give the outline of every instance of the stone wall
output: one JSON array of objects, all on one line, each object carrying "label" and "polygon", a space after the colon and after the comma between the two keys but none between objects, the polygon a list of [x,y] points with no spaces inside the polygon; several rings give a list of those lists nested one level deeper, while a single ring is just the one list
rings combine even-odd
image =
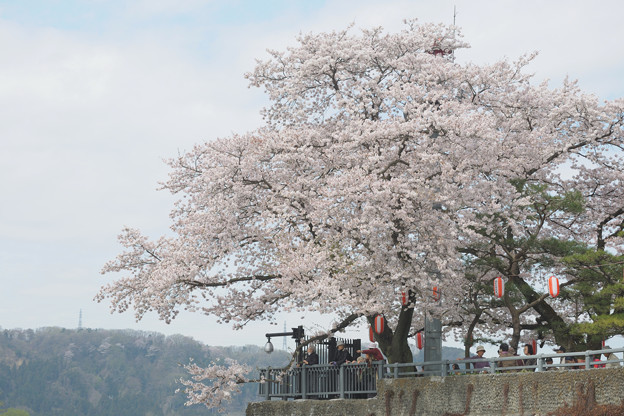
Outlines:
[{"label": "stone wall", "polygon": [[518,373],[450,376],[445,378],[437,377],[394,379],[378,382],[378,395],[375,399],[355,400],[317,400],[271,401],[252,403],[247,407],[247,416],[291,415],[297,416],[339,415],[356,416],[404,416],[425,415],[429,416],[534,415],[560,414],[565,415],[595,414],[591,409],[597,409],[602,405],[612,405],[610,411],[622,411],[614,414],[624,414],[624,368],[562,371],[552,371],[537,373]]}]

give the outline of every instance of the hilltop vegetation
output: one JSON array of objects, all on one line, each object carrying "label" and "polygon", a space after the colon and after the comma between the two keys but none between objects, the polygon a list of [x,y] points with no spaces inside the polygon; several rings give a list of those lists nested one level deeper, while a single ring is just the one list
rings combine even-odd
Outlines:
[{"label": "hilltop vegetation", "polygon": [[[156,333],[125,330],[73,330],[58,328],[44,328],[35,330],[4,330],[0,332],[0,402],[7,408],[23,409],[31,416],[66,416],[71,415],[94,416],[178,416],[205,415],[211,411],[200,405],[185,407],[186,396],[174,391],[181,386],[177,381],[188,376],[179,364],[187,364],[190,358],[200,365],[207,365],[211,362],[218,363],[229,357],[255,367],[284,365],[288,360],[288,354],[279,350],[269,356],[258,346],[211,347],[181,335],[167,336]],[[256,383],[242,386],[242,392],[227,409],[228,414],[243,414],[248,401],[258,400]]]}]

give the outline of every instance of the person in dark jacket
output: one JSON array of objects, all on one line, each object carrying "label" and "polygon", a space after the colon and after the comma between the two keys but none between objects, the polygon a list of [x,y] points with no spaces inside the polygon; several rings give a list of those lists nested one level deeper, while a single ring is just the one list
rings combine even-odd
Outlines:
[{"label": "person in dark jacket", "polygon": [[[528,358],[523,360],[523,365],[528,367],[532,367],[524,371],[535,371],[535,367],[537,364],[537,359],[535,358]],[[531,356],[535,354],[533,350],[533,345],[531,344],[525,344],[524,347],[524,351],[523,351],[525,356]]]},{"label": "person in dark jacket", "polygon": [[337,351],[335,356],[335,360],[330,364],[334,365],[338,365],[337,366],[347,363],[349,363],[354,360],[350,353],[345,349],[345,346],[343,341],[339,341],[337,344]]},{"label": "person in dark jacket", "polygon": [[315,351],[315,347],[311,345],[307,347],[307,353],[306,357],[303,361],[303,364],[308,365],[315,365],[319,363],[319,358],[316,352]]}]

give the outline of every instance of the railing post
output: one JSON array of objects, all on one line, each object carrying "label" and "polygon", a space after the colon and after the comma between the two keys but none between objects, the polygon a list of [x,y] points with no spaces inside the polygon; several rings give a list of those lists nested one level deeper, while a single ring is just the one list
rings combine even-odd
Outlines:
[{"label": "railing post", "polygon": [[447,372],[449,364],[449,360],[447,360],[442,364],[441,368],[442,366],[441,372],[441,376],[444,377],[448,375],[448,372]]},{"label": "railing post", "polygon": [[304,364],[301,368],[301,387],[302,399],[307,399],[307,387],[308,389],[307,382],[307,369],[305,365]]},{"label": "railing post", "polygon": [[380,380],[384,378],[385,369],[384,368],[385,363],[383,362],[381,362],[378,367],[378,379]]},{"label": "railing post", "polygon": [[270,381],[271,367],[268,367],[266,371],[265,384],[265,400],[270,400],[270,391],[271,383]]},{"label": "railing post", "polygon": [[543,358],[541,352],[540,354],[537,358],[537,371],[540,372],[544,371],[543,365],[544,363]]},{"label": "railing post", "polygon": [[496,373],[497,363],[494,361],[492,361],[489,370],[490,374],[494,374]]},{"label": "railing post", "polygon": [[339,366],[339,388],[340,398],[343,399],[345,398],[345,392],[344,385],[345,387],[344,378],[345,374],[344,369],[344,365]]},{"label": "railing post", "polygon": [[589,369],[590,367],[590,356],[589,351],[586,350],[585,353],[585,369]]}]

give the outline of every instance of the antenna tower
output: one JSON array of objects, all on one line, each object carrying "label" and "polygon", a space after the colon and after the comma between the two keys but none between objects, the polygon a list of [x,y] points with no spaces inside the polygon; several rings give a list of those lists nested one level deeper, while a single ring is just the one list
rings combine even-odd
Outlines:
[{"label": "antenna tower", "polygon": [[79,318],[78,329],[81,330],[82,328],[82,309],[81,308],[79,314]]}]

